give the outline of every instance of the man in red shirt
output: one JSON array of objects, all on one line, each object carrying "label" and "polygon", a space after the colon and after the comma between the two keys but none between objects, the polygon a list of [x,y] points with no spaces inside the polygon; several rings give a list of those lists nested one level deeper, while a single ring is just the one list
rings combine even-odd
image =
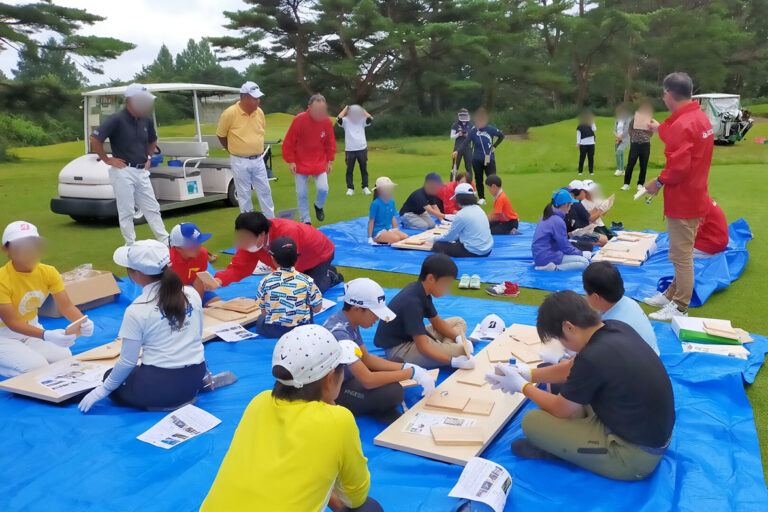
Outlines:
[{"label": "man in red shirt", "polygon": [[297,198],[301,223],[311,224],[311,220],[308,202],[308,182],[310,177],[314,178],[317,193],[314,203],[317,220],[322,222],[325,217],[323,208],[328,194],[328,176],[331,172],[336,150],[336,143],[332,123],[329,117],[325,98],[320,93],[310,96],[308,109],[295,117],[283,141],[282,150],[283,159],[288,163],[290,172],[294,175]]},{"label": "man in red shirt", "polygon": [[716,202],[710,198],[710,207],[708,212],[699,225],[695,240],[694,249],[694,259],[701,259],[708,258],[724,251],[727,247],[729,240],[729,233],[727,221],[724,212]]},{"label": "man in red shirt", "polygon": [[711,124],[696,102],[691,99],[693,87],[692,80],[687,74],[678,72],[667,75],[664,80],[664,102],[672,114],[663,124],[651,120],[651,130],[658,131],[660,139],[665,143],[666,165],[660,176],[645,185],[646,191],[653,196],[664,186],[664,214],[667,219],[669,242],[668,258],[673,263],[675,272],[673,281],[666,291],[644,300],[648,304],[662,309],[648,316],[656,320],[670,320],[676,316],[686,316],[694,285],[693,255],[695,238],[699,224],[710,208],[708,188],[708,178],[713,150],[714,139]]},{"label": "man in red shirt", "polygon": [[335,252],[335,246],[326,236],[314,227],[288,219],[267,219],[261,212],[246,212],[240,214],[235,221],[235,244],[237,251],[231,262],[225,270],[216,273],[215,278],[220,285],[225,286],[251,275],[259,262],[275,269],[269,250],[271,241],[279,237],[289,237],[295,241],[299,256],[294,269],[311,277],[322,293],[343,279],[331,263]]}]

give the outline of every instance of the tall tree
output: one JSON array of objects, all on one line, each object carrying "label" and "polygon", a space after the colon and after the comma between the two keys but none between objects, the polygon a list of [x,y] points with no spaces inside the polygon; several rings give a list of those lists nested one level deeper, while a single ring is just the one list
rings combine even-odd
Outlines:
[{"label": "tall tree", "polygon": [[45,77],[49,77],[60,82],[63,87],[70,89],[79,89],[87,83],[87,79],[79,70],[67,53],[57,42],[54,38],[50,38],[39,51],[37,47],[25,48],[21,51],[17,67],[14,71],[14,78],[19,81],[28,82]]},{"label": "tall tree", "polygon": [[173,56],[167,46],[163,43],[154,61],[150,64],[146,66],[142,66],[142,70],[136,74],[135,79],[141,82],[155,83],[170,82],[176,79],[176,69]]}]

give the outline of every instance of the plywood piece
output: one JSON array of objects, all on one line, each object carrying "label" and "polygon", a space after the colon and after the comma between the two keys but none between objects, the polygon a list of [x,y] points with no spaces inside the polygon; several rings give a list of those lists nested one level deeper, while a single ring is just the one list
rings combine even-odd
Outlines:
[{"label": "plywood piece", "polygon": [[521,342],[527,345],[538,345],[542,342],[539,337],[537,329],[535,326],[519,324],[514,324],[508,327],[505,332],[516,341]]},{"label": "plywood piece", "polygon": [[462,411],[468,403],[470,399],[468,396],[450,392],[445,390],[441,391],[436,391],[431,394],[427,398],[425,405],[432,408],[449,410],[454,411]]},{"label": "plywood piece", "polygon": [[462,411],[467,414],[473,414],[486,416],[490,415],[495,405],[493,401],[476,398],[471,398],[467,404]]},{"label": "plywood piece", "polygon": [[464,427],[457,427],[438,425],[432,425],[431,430],[432,438],[434,443],[439,446],[482,446],[486,437],[485,433],[482,428],[476,426]]},{"label": "plywood piece", "polygon": [[530,346],[520,342],[515,342],[507,341],[501,345],[492,348],[488,346],[488,358],[491,363],[497,363],[501,362],[508,363],[511,358],[527,363],[541,362],[541,358],[536,351]]},{"label": "plywood piece", "polygon": [[218,301],[212,304],[213,307],[237,312],[245,314],[250,313],[259,309],[258,302],[254,299],[241,297],[227,301]]},{"label": "plywood piece", "polygon": [[210,273],[206,271],[196,273],[197,278],[204,284],[206,288],[211,290],[219,288],[220,286],[218,283]]},{"label": "plywood piece", "polygon": [[537,351],[530,346],[519,342],[512,345],[511,349],[513,357],[519,361],[529,364],[543,361]]},{"label": "plywood piece", "polygon": [[[411,379],[400,381],[400,385],[404,388],[408,388],[418,386],[418,384],[415,380]],[[434,379],[432,380],[436,381],[439,375],[439,369],[433,369],[426,372]]]},{"label": "plywood piece", "polygon": [[469,357],[473,356],[474,351],[474,347],[471,341],[470,341],[464,336],[462,336],[462,343],[464,350],[465,354]]},{"label": "plywood piece", "polygon": [[739,328],[734,329],[736,330],[739,335],[739,339],[742,343],[742,344],[755,342],[754,341],[754,340],[748,332],[743,329]]},{"label": "plywood piece", "polygon": [[450,227],[445,224],[440,224],[434,228],[411,236],[402,241],[391,244],[391,247],[401,249],[419,250],[426,251],[431,251],[433,238],[442,236],[449,231]]},{"label": "plywood piece", "polygon": [[710,319],[706,319],[702,321],[704,327],[715,330],[726,332],[735,332],[730,320]]},{"label": "plywood piece", "polygon": [[[209,314],[216,308],[210,307],[204,308],[203,321],[203,336],[202,341],[207,342],[218,337],[210,329],[217,325],[221,324],[224,320],[219,319]],[[256,322],[261,313],[259,309],[255,310],[255,311],[245,314],[236,313],[240,316],[234,320],[230,320],[236,322],[246,327]],[[220,310],[232,313],[234,312],[224,310]]]},{"label": "plywood piece", "polygon": [[467,384],[472,386],[481,387],[488,383],[485,379],[485,374],[476,370],[456,370],[455,374],[457,375],[457,381],[463,384]]},{"label": "plywood piece", "polygon": [[79,337],[81,334],[81,330],[82,324],[88,320],[88,316],[84,314],[84,316],[73,322],[68,325],[65,329],[65,334],[69,335],[74,334]]},{"label": "plywood piece", "polygon": [[491,363],[495,363],[502,362],[508,363],[510,358],[512,357],[512,352],[510,344],[507,340],[504,340],[504,343],[500,345],[485,347],[487,348],[483,350],[487,353],[488,359]]},{"label": "plywood piece", "polygon": [[212,307],[207,307],[203,309],[203,314],[214,318],[222,322],[238,321],[245,318],[247,314],[245,314],[230,310]]},{"label": "plywood piece", "polygon": [[119,357],[122,345],[122,338],[118,338],[112,342],[106,344],[73,356],[78,360],[83,361],[92,361],[106,359],[111,359]]}]

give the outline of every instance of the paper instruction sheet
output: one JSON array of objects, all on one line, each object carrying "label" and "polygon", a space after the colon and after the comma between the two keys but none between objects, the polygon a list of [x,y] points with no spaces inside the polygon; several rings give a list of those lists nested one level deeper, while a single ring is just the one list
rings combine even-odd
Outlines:
[{"label": "paper instruction sheet", "polygon": [[318,314],[322,313],[333,307],[338,303],[334,301],[326,298],[322,298],[322,304],[321,309]]},{"label": "paper instruction sheet", "polygon": [[90,362],[74,361],[70,361],[65,364],[59,365],[55,365],[50,371],[42,373],[38,376],[38,382],[59,396],[70,394],[77,393],[95,388],[102,382],[104,374],[111,366]]},{"label": "paper instruction sheet", "polygon": [[137,437],[137,439],[164,449],[169,449],[176,445],[203,433],[218,425],[222,420],[201,409],[190,404],[182,407],[170,413],[149,429]]},{"label": "paper instruction sheet", "polygon": [[508,471],[501,466],[489,460],[477,457],[469,460],[461,474],[457,483],[449,493],[449,497],[463,498],[484,503],[492,508],[496,512],[502,512],[512,485],[512,480]]},{"label": "paper instruction sheet", "polygon": [[403,432],[429,436],[431,437],[431,426],[438,425],[458,427],[467,427],[475,425],[475,420],[447,415],[432,414],[422,412],[418,412],[413,415],[410,421],[406,423]]},{"label": "paper instruction sheet", "polygon": [[223,322],[206,329],[226,342],[236,342],[257,337],[257,334],[251,332],[237,322]]}]

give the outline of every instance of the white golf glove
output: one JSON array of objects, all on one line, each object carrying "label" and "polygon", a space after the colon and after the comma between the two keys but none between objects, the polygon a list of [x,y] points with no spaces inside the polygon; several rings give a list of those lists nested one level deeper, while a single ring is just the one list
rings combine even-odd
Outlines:
[{"label": "white golf glove", "polygon": [[583,251],[583,255],[585,259],[591,260],[593,253],[590,251]]},{"label": "white golf glove", "polygon": [[81,324],[80,328],[81,336],[89,337],[92,336],[95,328],[93,321],[88,319]]},{"label": "white golf glove", "polygon": [[499,376],[495,373],[490,373],[485,375],[486,381],[491,384],[491,388],[495,390],[500,389],[506,393],[512,394],[518,392],[522,392],[523,387],[530,382],[522,377],[515,366],[507,364],[497,364],[494,368],[504,374]]},{"label": "white golf glove", "polygon": [[421,396],[426,396],[432,393],[435,388],[435,381],[429,373],[423,367],[409,363],[404,363],[403,368],[406,369],[413,369],[413,374],[412,379],[416,381],[423,390]]},{"label": "white golf glove", "polygon": [[539,357],[541,358],[543,362],[548,363],[553,365],[558,363],[565,355],[565,351],[560,343],[551,342],[551,343],[543,345],[542,347],[538,352]]},{"label": "white golf glove", "polygon": [[457,344],[463,344],[463,336],[464,335],[460,334],[455,337],[454,342]]},{"label": "white golf glove", "polygon": [[460,355],[462,356],[452,357],[450,361],[450,367],[457,369],[474,369],[475,365],[475,357],[468,357],[465,355]]},{"label": "white golf glove", "polygon": [[102,384],[97,387],[88,393],[81,401],[78,406],[79,410],[83,413],[88,412],[94,404],[107,397],[111,392],[105,388],[103,384]]},{"label": "white golf glove", "polygon": [[518,361],[514,366],[515,370],[527,381],[532,382],[532,371],[533,367],[523,362]]},{"label": "white golf glove", "polygon": [[43,334],[43,340],[65,348],[72,346],[75,342],[76,336],[75,334],[66,334],[65,329],[57,329],[55,330],[45,330]]},{"label": "white golf glove", "polygon": [[373,237],[368,237],[368,241],[367,239],[369,245],[375,245],[375,241],[374,241]]}]

